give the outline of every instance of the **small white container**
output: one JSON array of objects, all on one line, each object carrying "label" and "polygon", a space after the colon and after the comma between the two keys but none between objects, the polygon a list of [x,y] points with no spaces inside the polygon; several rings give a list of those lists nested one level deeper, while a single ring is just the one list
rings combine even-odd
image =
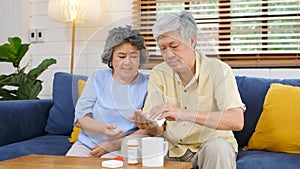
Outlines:
[{"label": "small white container", "polygon": [[123,161],[115,160],[104,160],[106,161],[102,161],[102,167],[107,168],[118,168],[123,167]]},{"label": "small white container", "polygon": [[142,166],[145,167],[163,167],[164,165],[164,156],[167,154],[168,150],[168,142],[163,139],[165,138],[159,137],[146,137],[142,138],[142,144],[141,142],[142,148]]},{"label": "small white container", "polygon": [[130,164],[137,164],[138,162],[138,140],[136,139],[129,139],[127,142],[127,163]]}]

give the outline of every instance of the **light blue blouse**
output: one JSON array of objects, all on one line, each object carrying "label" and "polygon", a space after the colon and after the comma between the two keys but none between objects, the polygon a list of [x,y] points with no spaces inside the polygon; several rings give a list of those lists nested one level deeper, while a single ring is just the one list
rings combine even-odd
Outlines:
[{"label": "light blue blouse", "polygon": [[[102,69],[94,72],[88,79],[85,87],[76,105],[75,111],[75,115],[74,124],[77,120],[77,119],[82,117],[91,112],[92,117],[98,122],[104,124],[114,124],[116,127],[116,131],[122,129],[124,132],[123,136],[128,135],[138,129],[132,120],[128,120],[128,116],[133,114],[136,109],[142,109],[147,93],[148,82],[149,76],[145,74],[139,72],[137,77],[132,83],[128,84],[120,84],[115,81],[112,76],[112,69]],[[91,148],[97,144],[104,141],[108,141],[107,137],[103,135],[90,133],[82,129],[78,136],[78,142],[75,144],[83,144]]]}]

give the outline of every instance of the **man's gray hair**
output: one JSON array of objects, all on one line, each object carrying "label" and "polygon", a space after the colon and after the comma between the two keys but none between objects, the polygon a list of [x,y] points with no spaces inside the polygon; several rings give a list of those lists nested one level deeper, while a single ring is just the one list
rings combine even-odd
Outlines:
[{"label": "man's gray hair", "polygon": [[148,51],[146,49],[144,42],[144,37],[140,34],[139,30],[132,29],[132,27],[127,25],[122,27],[123,26],[116,27],[109,31],[109,34],[106,40],[104,51],[102,54],[102,62],[106,64],[108,64],[109,67],[113,69],[113,68],[111,64],[112,60],[112,55],[115,47],[121,44],[125,43],[129,43],[137,47],[140,52],[140,65],[146,63],[147,60],[149,55]]},{"label": "man's gray hair", "polygon": [[[178,13],[170,13],[160,16],[154,25],[152,29],[153,35],[156,41],[157,41],[158,37],[163,34],[171,31],[178,30],[183,37],[187,40],[191,37],[194,36],[194,37],[197,42],[197,25],[192,15],[186,11],[182,11]],[[194,48],[196,46],[196,42],[195,44]]]}]

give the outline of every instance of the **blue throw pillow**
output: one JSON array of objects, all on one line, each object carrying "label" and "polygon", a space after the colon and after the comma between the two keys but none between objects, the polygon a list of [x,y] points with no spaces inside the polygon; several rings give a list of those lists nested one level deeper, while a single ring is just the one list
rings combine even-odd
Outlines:
[{"label": "blue throw pillow", "polygon": [[58,72],[54,74],[53,87],[53,93],[52,95],[54,104],[52,108],[50,109],[49,116],[45,130],[47,132],[50,134],[66,135],[70,135],[72,131],[73,126],[74,114],[74,108],[77,101],[78,91],[78,80],[81,79],[86,80],[88,76],[69,74],[71,73]]}]

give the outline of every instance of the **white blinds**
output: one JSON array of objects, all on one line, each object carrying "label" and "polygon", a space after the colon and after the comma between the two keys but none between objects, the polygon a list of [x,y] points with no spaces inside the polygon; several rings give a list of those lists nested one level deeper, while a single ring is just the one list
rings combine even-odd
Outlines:
[{"label": "white blinds", "polygon": [[152,35],[151,29],[157,17],[162,14],[168,12],[176,12],[186,10],[192,13],[198,25],[198,42],[197,49],[201,49],[209,56],[214,56],[219,58],[234,67],[300,67],[300,0],[197,0],[183,0],[179,1],[171,0],[134,0],[132,8],[133,10],[133,25],[140,30],[145,37],[147,46],[151,54],[151,58],[147,67],[151,67],[162,61],[160,54]]}]

